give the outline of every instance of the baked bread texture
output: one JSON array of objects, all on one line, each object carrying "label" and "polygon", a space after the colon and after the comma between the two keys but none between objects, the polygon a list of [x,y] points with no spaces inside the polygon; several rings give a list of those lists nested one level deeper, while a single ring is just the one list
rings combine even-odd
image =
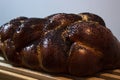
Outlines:
[{"label": "baked bread texture", "polygon": [[0,28],[0,54],[2,54],[6,61],[8,61],[11,65],[16,66],[28,68],[36,70],[42,70],[47,72],[56,73],[63,73],[70,74],[76,76],[85,76],[92,75],[102,70],[120,68],[120,45],[119,41],[113,34],[106,26],[104,20],[99,16],[95,14],[86,12],[84,13],[75,14],[59,13],[48,16],[44,18],[34,18],[20,17],[13,19],[7,23],[3,24]]}]

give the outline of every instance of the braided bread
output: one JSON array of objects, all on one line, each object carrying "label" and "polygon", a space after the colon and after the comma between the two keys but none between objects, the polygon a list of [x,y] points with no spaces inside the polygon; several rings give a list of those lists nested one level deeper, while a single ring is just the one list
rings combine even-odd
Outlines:
[{"label": "braided bread", "polygon": [[0,51],[1,53],[8,62],[14,66],[19,66],[28,68],[36,70],[42,70],[47,72],[58,73],[65,73],[77,76],[85,76],[92,75],[102,70],[118,68],[120,68],[120,46],[119,42],[109,29],[107,28],[103,19],[99,16],[95,14],[91,13],[70,14],[62,13],[58,13],[46,17],[44,18],[34,18],[20,17],[16,18],[5,24],[0,27]]}]

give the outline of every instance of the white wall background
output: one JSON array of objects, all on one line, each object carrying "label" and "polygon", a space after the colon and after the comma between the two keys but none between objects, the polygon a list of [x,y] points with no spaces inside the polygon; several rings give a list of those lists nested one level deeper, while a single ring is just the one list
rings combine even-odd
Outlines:
[{"label": "white wall background", "polygon": [[58,13],[63,13],[61,12],[70,13],[76,13],[87,12],[91,12],[97,14],[102,17],[105,21],[108,28],[111,29],[111,30],[116,37],[120,40],[120,9],[120,0],[0,0],[0,25],[1,25],[5,23],[11,19],[19,16],[34,17],[42,17],[40,18],[47,16],[51,14]]}]

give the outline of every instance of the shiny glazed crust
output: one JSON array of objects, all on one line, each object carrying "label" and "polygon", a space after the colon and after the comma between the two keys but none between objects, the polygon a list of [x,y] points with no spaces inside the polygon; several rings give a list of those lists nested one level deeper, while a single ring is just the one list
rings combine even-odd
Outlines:
[{"label": "shiny glazed crust", "polygon": [[25,67],[36,70],[43,70],[47,72],[58,73],[65,73],[77,76],[83,76],[92,75],[102,70],[106,69],[110,69],[119,68],[120,66],[120,46],[119,42],[108,28],[106,27],[104,22],[102,18],[95,14],[89,13],[71,14],[61,13],[57,13],[44,18],[32,18],[20,17],[16,18],[5,24],[1,26],[0,31],[0,40],[1,38],[0,45],[1,43],[0,48],[1,54],[4,54],[5,59],[11,64],[14,66],[20,66]]}]

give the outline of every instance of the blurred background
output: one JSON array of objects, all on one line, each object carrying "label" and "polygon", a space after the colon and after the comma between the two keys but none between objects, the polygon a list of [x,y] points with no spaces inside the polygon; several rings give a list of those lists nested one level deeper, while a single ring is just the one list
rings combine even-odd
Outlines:
[{"label": "blurred background", "polygon": [[76,13],[74,14],[85,12],[90,12],[98,15],[102,17],[106,23],[107,26],[120,41],[120,38],[120,7],[120,0],[1,0],[0,3],[0,25],[1,25],[7,22],[11,19],[21,16],[32,17],[37,17],[42,18],[55,13]]}]

